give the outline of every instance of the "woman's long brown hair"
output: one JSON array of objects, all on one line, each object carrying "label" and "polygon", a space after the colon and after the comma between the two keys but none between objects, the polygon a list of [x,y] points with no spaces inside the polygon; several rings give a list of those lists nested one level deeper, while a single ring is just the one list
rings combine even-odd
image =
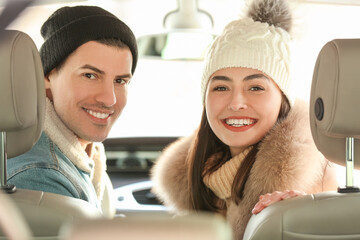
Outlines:
[{"label": "woman's long brown hair", "polygon": [[[210,189],[205,186],[202,179],[204,175],[205,162],[214,154],[219,154],[216,159],[221,159],[220,161],[214,162],[211,167],[206,169],[206,173],[210,173],[214,171],[231,158],[230,148],[219,139],[215,135],[209,125],[206,114],[206,110],[204,106],[200,125],[197,134],[194,139],[187,158],[188,169],[187,171],[189,182],[189,186],[188,186],[190,194],[189,199],[191,209],[196,210],[203,211],[220,212],[226,208],[224,201],[216,197],[216,196]],[[256,158],[260,141],[253,146],[252,150],[248,153],[236,174],[232,188],[232,198],[237,204],[242,199],[246,182]],[[286,118],[290,110],[290,106],[287,98],[283,95],[277,122],[280,122]]]}]

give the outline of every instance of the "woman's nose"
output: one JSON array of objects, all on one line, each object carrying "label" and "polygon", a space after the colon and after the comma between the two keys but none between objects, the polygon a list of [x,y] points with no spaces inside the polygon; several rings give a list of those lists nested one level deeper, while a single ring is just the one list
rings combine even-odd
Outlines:
[{"label": "woman's nose", "polygon": [[240,93],[236,93],[235,95],[234,93],[228,106],[228,107],[230,110],[237,111],[242,109],[246,109],[247,107],[247,101],[245,97]]}]

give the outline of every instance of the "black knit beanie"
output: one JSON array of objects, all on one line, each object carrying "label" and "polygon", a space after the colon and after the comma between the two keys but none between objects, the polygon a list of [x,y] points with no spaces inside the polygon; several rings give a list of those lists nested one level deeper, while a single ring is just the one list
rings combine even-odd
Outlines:
[{"label": "black knit beanie", "polygon": [[74,7],[63,7],[54,12],[41,27],[41,34],[44,39],[44,42],[40,49],[40,54],[44,69],[44,74],[46,75],[53,69],[63,62],[67,57],[81,45],[89,41],[102,39],[113,38],[118,39],[128,46],[132,54],[133,60],[131,73],[134,73],[137,64],[138,54],[136,39],[133,33],[129,27],[115,16],[102,8],[94,6],[76,6]]}]

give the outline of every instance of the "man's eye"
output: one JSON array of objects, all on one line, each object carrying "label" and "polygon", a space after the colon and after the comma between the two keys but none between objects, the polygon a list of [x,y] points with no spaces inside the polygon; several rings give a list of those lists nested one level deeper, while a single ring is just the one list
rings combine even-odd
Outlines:
[{"label": "man's eye", "polygon": [[130,81],[123,79],[115,79],[115,82],[119,84],[123,84],[121,85],[126,84]]},{"label": "man's eye", "polygon": [[97,77],[93,74],[89,73],[85,73],[84,76],[90,79],[94,79]]}]

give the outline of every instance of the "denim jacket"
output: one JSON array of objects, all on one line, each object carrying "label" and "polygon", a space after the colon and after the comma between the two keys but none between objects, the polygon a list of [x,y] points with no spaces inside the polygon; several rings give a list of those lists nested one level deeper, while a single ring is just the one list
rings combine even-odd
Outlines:
[{"label": "denim jacket", "polygon": [[14,158],[8,159],[7,164],[7,169],[8,183],[13,184],[18,188],[36,190],[55,193],[81,199],[89,202],[99,207],[99,205],[93,185],[90,177],[90,173],[85,172],[76,167],[70,159],[62,153],[62,152],[54,142],[43,132],[39,140],[31,150],[24,154]]},{"label": "denim jacket", "polygon": [[46,98],[46,110],[44,126],[44,130],[39,140],[31,150],[24,154],[14,158],[7,160],[8,182],[15,185],[20,188],[50,192],[64,195],[85,200],[99,207],[104,193],[106,175],[106,158],[104,148],[102,143],[93,142],[91,145],[90,157],[81,145],[77,137],[62,121],[58,116],[50,100]]}]

